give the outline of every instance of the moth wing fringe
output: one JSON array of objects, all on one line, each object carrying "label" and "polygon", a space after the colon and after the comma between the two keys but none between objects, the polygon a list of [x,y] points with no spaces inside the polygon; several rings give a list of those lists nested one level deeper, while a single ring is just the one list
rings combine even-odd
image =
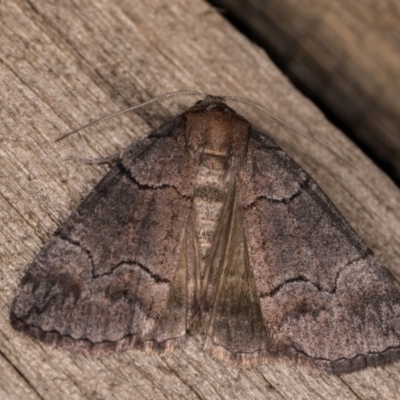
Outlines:
[{"label": "moth wing fringe", "polygon": [[132,349],[144,350],[147,354],[167,354],[173,352],[185,339],[184,335],[178,338],[169,339],[162,342],[158,342],[152,339],[145,339],[135,335],[128,335],[116,341],[105,340],[101,342],[94,342],[88,339],[82,338],[74,338],[68,335],[63,335],[55,331],[46,331],[42,329],[25,323],[12,314],[11,317],[11,324],[16,330],[55,348],[60,347],[75,353],[82,353],[88,355],[96,356],[100,357],[112,354],[116,352],[120,353]]},{"label": "moth wing fringe", "polygon": [[212,341],[211,337],[207,337],[205,341],[204,347],[204,351],[209,354],[214,358],[234,367],[239,367],[250,368],[262,365],[264,363],[274,358],[272,355],[266,352],[242,353],[233,353],[222,346],[218,345]]}]

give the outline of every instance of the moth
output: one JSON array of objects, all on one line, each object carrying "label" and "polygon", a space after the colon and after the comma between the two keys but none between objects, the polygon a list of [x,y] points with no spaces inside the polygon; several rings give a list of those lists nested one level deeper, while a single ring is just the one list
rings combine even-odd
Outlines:
[{"label": "moth", "polygon": [[329,373],[345,373],[400,358],[400,294],[384,268],[310,176],[266,135],[255,130],[246,119],[230,108],[222,97],[208,96],[128,148],[116,164],[56,232],[30,265],[18,289],[11,307],[11,323],[14,328],[47,343],[98,354],[135,348],[158,352],[170,352],[190,333],[199,331],[204,339],[204,350],[228,365],[251,366],[266,362],[271,358],[284,358],[314,366]]}]

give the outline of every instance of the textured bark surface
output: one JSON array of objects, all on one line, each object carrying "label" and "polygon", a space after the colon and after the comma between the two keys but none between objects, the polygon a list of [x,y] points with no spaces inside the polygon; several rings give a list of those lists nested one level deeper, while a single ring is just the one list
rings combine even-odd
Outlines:
[{"label": "textured bark surface", "polygon": [[[255,100],[322,141],[352,163],[352,168],[327,151],[260,118],[252,120],[274,137],[317,181],[339,209],[398,281],[400,276],[399,238],[400,228],[400,195],[398,189],[334,128],[327,123],[319,111],[292,88],[264,53],[241,36],[212,9],[202,2],[112,2],[56,3],[15,1],[1,4],[0,53],[1,110],[0,177],[1,181],[0,214],[2,230],[0,234],[1,263],[0,326],[1,397],[13,399],[62,398],[227,398],[301,398],[348,399],[375,398],[396,399],[400,388],[400,363],[339,377],[331,377],[319,372],[278,362],[251,369],[228,368],[204,354],[197,339],[191,339],[185,348],[165,356],[150,356],[134,351],[98,359],[46,347],[15,332],[8,322],[9,310],[17,286],[33,258],[55,230],[107,171],[107,166],[95,167],[64,160],[67,156],[90,157],[105,156],[124,149],[138,136],[143,136],[161,121],[148,111],[105,125],[59,143],[53,143],[57,136],[94,118],[167,92],[179,89],[196,89],[215,94],[236,94]],[[170,116],[178,111],[173,101],[164,104],[157,114],[170,112]],[[251,110],[241,113],[251,118]]]},{"label": "textured bark surface", "polygon": [[326,0],[216,0],[210,2],[228,11],[262,43],[272,52],[274,57],[295,83],[320,103],[341,126],[384,166],[399,185],[400,182],[400,104],[398,100],[398,94],[400,90],[400,10],[399,3],[394,0],[353,2],[349,3]]}]

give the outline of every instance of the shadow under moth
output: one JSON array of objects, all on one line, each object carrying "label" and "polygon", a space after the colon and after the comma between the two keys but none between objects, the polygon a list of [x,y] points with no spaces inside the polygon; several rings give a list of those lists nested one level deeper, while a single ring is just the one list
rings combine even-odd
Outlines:
[{"label": "shadow under moth", "polygon": [[11,308],[11,322],[13,327],[47,343],[98,354],[135,348],[159,352],[171,351],[191,332],[200,332],[204,340],[204,350],[227,364],[250,366],[281,357],[308,364],[330,373],[344,373],[398,359],[400,354],[400,294],[384,268],[309,175],[269,138],[256,130],[219,97],[208,97],[153,131],[145,138],[131,145],[98,185],[59,228],[36,257],[21,282]]}]

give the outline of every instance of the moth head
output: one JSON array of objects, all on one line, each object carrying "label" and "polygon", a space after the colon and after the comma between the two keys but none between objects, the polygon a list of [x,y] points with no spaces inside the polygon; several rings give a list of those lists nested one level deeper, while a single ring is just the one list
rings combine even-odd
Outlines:
[{"label": "moth head", "polygon": [[230,107],[226,104],[226,98],[222,96],[220,96],[206,95],[204,99],[197,101],[194,106],[189,109],[188,111],[202,110],[211,111],[215,109],[231,114],[236,114],[235,110]]}]

